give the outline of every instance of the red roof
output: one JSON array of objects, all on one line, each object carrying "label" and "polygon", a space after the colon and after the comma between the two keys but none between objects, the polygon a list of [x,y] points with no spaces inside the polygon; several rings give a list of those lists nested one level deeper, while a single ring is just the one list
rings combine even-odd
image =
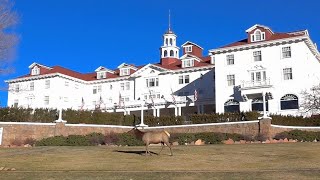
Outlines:
[{"label": "red roof", "polygon": [[254,42],[249,43],[248,39],[243,39],[239,41],[231,43],[227,45],[220,47],[221,48],[233,47],[237,46],[246,45],[257,43],[266,42],[276,40],[284,39],[288,38],[301,36],[305,35],[305,31],[295,31],[297,32],[287,33],[275,33],[271,35],[271,37],[266,40],[262,41]]}]

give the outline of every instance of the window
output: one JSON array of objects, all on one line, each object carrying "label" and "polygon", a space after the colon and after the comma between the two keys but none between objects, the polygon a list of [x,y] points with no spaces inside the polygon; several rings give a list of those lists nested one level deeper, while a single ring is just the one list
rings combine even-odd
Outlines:
[{"label": "window", "polygon": [[98,92],[102,92],[102,86],[100,85],[96,88],[98,88],[97,91]]},{"label": "window", "polygon": [[172,38],[170,38],[170,45],[174,44],[173,43]]},{"label": "window", "polygon": [[40,68],[39,68],[36,66],[32,69],[31,74],[32,75],[39,75],[40,73]]},{"label": "window", "polygon": [[254,51],[253,53],[254,61],[262,61],[261,51]]},{"label": "window", "polygon": [[284,80],[292,80],[293,79],[292,74],[292,68],[284,68],[283,70]]},{"label": "window", "polygon": [[111,84],[109,88],[111,91],[113,87]]},{"label": "window", "polygon": [[227,65],[233,65],[234,63],[234,55],[232,54],[230,55],[228,55],[226,56],[227,60]]},{"label": "window", "polygon": [[93,94],[97,94],[97,86],[93,86]]},{"label": "window", "polygon": [[128,68],[122,68],[124,69],[120,69],[120,76],[123,76],[131,74],[130,73],[130,69]]},{"label": "window", "polygon": [[164,53],[164,57],[167,57],[167,50],[165,50]]},{"label": "window", "polygon": [[282,58],[290,58],[291,56],[291,47],[289,46],[287,47],[282,47]]},{"label": "window", "polygon": [[44,105],[49,105],[49,96],[44,96]]},{"label": "window", "polygon": [[181,76],[183,75],[179,76],[179,84],[183,84],[183,76]]},{"label": "window", "polygon": [[185,75],[185,80],[184,78],[185,82],[185,83],[189,83],[189,75]]},{"label": "window", "polygon": [[179,76],[179,84],[189,83],[190,81],[189,75],[183,75]]},{"label": "window", "polygon": [[130,90],[130,82],[126,82],[125,84],[126,88],[126,90]]},{"label": "window", "polygon": [[159,82],[158,78],[148,78],[150,79],[146,79],[146,83],[147,87],[155,87],[159,86]]},{"label": "window", "polygon": [[251,75],[251,81],[254,82],[261,81],[263,81],[261,80],[266,81],[266,71],[259,71],[255,72],[252,72]]},{"label": "window", "polygon": [[34,82],[31,82],[30,85],[30,91],[33,91],[34,89]]},{"label": "window", "polygon": [[98,72],[97,75],[97,79],[102,79],[106,78],[106,72]]},{"label": "window", "polygon": [[174,51],[172,50],[170,50],[170,57],[173,57],[174,55]]},{"label": "window", "polygon": [[295,95],[291,94],[287,94],[280,99],[281,105],[281,110],[292,109],[299,109],[298,101],[298,97]]},{"label": "window", "polygon": [[124,83],[120,83],[120,90],[122,91],[126,88],[124,86],[126,85]]},{"label": "window", "polygon": [[[253,112],[254,111],[263,111],[263,97],[259,97],[254,99],[253,98],[251,106]],[[268,111],[268,102],[266,99],[266,111]]]},{"label": "window", "polygon": [[192,59],[187,59],[189,60],[184,60],[182,66],[183,67],[193,67],[194,65],[194,60]]},{"label": "window", "polygon": [[17,84],[15,86],[15,92],[19,92],[20,90],[20,86],[21,85]]},{"label": "window", "polygon": [[50,87],[50,80],[46,80],[45,83],[45,89],[49,89]]},{"label": "window", "polygon": [[18,108],[18,106],[19,102],[17,98],[16,100],[15,98],[13,107]]},{"label": "window", "polygon": [[65,81],[65,86],[68,87],[69,86],[69,82],[67,81]]},{"label": "window", "polygon": [[192,52],[192,46],[186,46],[185,48],[185,52]]},{"label": "window", "polygon": [[258,28],[252,35],[251,33],[251,41],[253,42],[265,40],[265,32],[261,32]]},{"label": "window", "polygon": [[227,78],[228,86],[234,86],[235,84],[235,75],[227,75]]},{"label": "window", "polygon": [[238,101],[231,99],[229,100],[224,103],[224,111],[227,112],[239,112],[240,110],[239,106],[240,104]]}]

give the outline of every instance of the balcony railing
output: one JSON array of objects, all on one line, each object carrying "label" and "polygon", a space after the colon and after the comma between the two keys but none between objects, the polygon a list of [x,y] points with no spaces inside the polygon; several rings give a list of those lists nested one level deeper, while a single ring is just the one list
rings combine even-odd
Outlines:
[{"label": "balcony railing", "polygon": [[243,81],[241,84],[241,89],[253,89],[260,88],[271,87],[272,85],[270,81],[270,79],[265,79],[267,80],[255,81]]}]

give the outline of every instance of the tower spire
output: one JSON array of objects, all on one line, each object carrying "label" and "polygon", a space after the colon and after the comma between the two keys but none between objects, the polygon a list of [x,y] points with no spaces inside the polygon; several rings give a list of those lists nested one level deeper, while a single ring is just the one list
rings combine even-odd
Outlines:
[{"label": "tower spire", "polygon": [[171,29],[171,24],[170,19],[171,21],[171,15],[170,10],[169,8],[169,13],[168,26],[168,30],[170,33]]}]

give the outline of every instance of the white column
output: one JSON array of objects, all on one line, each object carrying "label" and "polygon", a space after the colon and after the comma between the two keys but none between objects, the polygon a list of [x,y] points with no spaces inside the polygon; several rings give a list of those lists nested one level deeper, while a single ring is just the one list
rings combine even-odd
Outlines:
[{"label": "white column", "polygon": [[156,117],[156,108],[153,108],[153,116]]},{"label": "white column", "polygon": [[160,107],[159,109],[158,107],[156,116],[159,117],[160,117]]},{"label": "white column", "polygon": [[178,108],[178,116],[181,116],[182,107],[181,106],[176,108]]},{"label": "white column", "polygon": [[173,108],[175,109],[175,116],[177,116],[178,115],[178,111],[177,107]]},{"label": "white column", "polygon": [[266,92],[262,92],[263,100],[263,116],[258,118],[263,119],[271,119],[271,117],[268,117],[267,113],[266,112],[266,99],[265,95],[266,97]]},{"label": "white column", "polygon": [[142,101],[141,106],[141,123],[137,126],[144,128],[142,127],[146,127],[148,126],[144,124],[144,107],[145,101]]}]

